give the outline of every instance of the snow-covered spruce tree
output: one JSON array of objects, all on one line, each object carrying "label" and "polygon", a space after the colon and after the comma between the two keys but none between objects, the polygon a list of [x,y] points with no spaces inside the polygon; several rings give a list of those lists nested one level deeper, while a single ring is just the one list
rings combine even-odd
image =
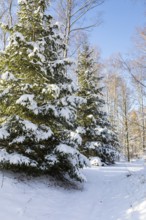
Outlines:
[{"label": "snow-covered spruce tree", "polygon": [[103,111],[104,101],[101,94],[102,90],[101,86],[99,89],[99,83],[102,77],[96,77],[99,70],[98,66],[93,57],[93,50],[90,49],[86,42],[83,46],[82,52],[80,52],[78,58],[77,71],[79,87],[78,95],[86,99],[88,103],[82,104],[78,112],[78,122],[79,126],[77,130],[82,136],[82,140],[83,140],[81,148],[81,152],[85,154],[87,157],[94,156],[99,156],[104,163],[109,164],[114,163],[115,159],[117,155],[117,150],[119,146],[116,134],[113,131],[107,119],[107,114]]},{"label": "snow-covered spruce tree", "polygon": [[68,175],[72,178],[82,181],[83,177],[79,170],[87,162],[86,157],[78,152],[78,147],[81,143],[81,137],[75,131],[76,107],[84,100],[74,95],[75,89],[73,82],[66,73],[66,67],[72,64],[67,59],[63,59],[64,46],[59,31],[58,26],[52,22],[52,16],[45,16],[46,0],[19,0],[18,24],[13,27],[10,31],[10,36],[9,43],[5,51],[1,52],[0,57],[0,72],[1,76],[0,83],[0,145],[0,163],[1,169],[9,169],[15,171],[24,171],[32,174],[43,173],[47,173],[55,176],[62,177]]}]

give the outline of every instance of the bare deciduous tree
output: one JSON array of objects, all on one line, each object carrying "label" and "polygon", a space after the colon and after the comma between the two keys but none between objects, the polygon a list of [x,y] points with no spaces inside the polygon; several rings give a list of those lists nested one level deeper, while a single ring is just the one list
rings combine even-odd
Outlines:
[{"label": "bare deciduous tree", "polygon": [[[16,0],[10,0],[4,1],[6,0],[0,0],[0,21],[4,23],[4,24],[10,26],[8,27],[12,27],[16,19],[16,17],[14,11],[14,6],[15,8],[17,4]],[[7,39],[8,35],[6,31],[1,29],[0,34],[1,45],[1,49],[4,49],[6,47]]]},{"label": "bare deciduous tree", "polygon": [[[65,51],[64,56],[67,57],[68,51],[69,46],[71,42],[72,41],[78,36],[76,35],[80,35],[80,39],[82,39],[83,36],[81,34],[82,31],[88,30],[100,24],[101,22],[98,15],[94,20],[93,22],[88,22],[90,21],[85,20],[86,16],[90,11],[104,3],[105,0],[80,0],[82,1],[74,0],[58,0],[54,7],[55,13],[56,11],[57,20],[61,21],[62,25],[62,29],[64,36],[64,42],[68,47]],[[96,14],[100,15],[97,13],[96,13]]]}]

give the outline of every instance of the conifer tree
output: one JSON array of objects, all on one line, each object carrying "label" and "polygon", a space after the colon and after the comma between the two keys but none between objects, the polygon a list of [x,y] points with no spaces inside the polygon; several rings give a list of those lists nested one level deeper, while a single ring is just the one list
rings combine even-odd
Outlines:
[{"label": "conifer tree", "polygon": [[66,72],[67,67],[71,64],[69,60],[63,58],[63,54],[65,46],[62,43],[62,39],[57,25],[53,23],[51,16],[45,15],[47,1],[43,0],[19,0],[18,23],[10,30],[10,37],[8,46],[0,55],[0,72],[1,76],[0,85],[0,113],[1,117],[0,134],[0,162],[1,168],[10,169],[16,171],[26,171],[34,174],[39,173],[48,173],[59,177],[63,177],[67,174],[72,178],[83,181],[83,177],[79,169],[87,163],[86,157],[79,153],[78,147],[81,143],[81,137],[75,131],[76,108],[84,100],[74,95],[75,91],[75,87],[71,79]]},{"label": "conifer tree", "polygon": [[83,141],[82,143],[81,152],[85,154],[87,157],[94,156],[99,156],[103,162],[107,164],[114,163],[115,157],[117,154],[117,150],[119,146],[116,134],[113,132],[111,127],[107,119],[107,115],[103,110],[104,105],[104,101],[102,97],[102,87],[99,88],[99,82],[103,77],[97,77],[98,70],[99,72],[98,66],[93,56],[93,50],[91,50],[89,46],[86,42],[83,46],[83,50],[79,53],[78,60],[78,64],[77,71],[79,87],[78,95],[85,98],[87,102],[82,105],[81,106],[78,112],[78,121],[79,125],[78,129],[82,136]]}]

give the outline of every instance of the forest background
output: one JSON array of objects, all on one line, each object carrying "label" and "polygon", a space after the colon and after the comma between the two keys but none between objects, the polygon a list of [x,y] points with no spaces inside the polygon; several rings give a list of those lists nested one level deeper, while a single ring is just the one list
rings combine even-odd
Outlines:
[{"label": "forest background", "polygon": [[[76,58],[82,46],[83,42],[89,41],[92,48],[94,48],[94,58],[99,69],[98,76],[103,78],[99,86],[104,87],[102,95],[106,103],[105,108],[109,118],[109,120],[113,127],[117,131],[122,148],[123,153],[127,155],[128,159],[141,156],[146,146],[146,75],[145,71],[146,51],[145,52],[146,40],[145,13],[145,1],[128,0],[124,1],[108,0],[95,0],[87,1],[65,0],[52,0],[49,9],[49,13],[51,12],[60,25],[60,28],[65,35],[64,43],[68,46],[63,56],[67,57]],[[18,5],[16,0],[7,0],[9,1],[0,0],[0,20],[10,27],[16,23],[17,19],[16,13]],[[0,35],[0,41],[1,49],[5,49],[7,44],[8,34],[5,30],[1,30]]]}]

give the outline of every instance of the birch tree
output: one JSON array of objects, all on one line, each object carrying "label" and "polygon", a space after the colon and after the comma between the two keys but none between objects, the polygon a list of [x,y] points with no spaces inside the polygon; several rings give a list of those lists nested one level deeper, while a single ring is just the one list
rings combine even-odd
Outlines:
[{"label": "birch tree", "polygon": [[[96,18],[90,22],[87,19],[87,15],[97,7],[103,4],[105,0],[83,0],[79,1],[75,0],[58,0],[54,7],[55,12],[56,14],[57,20],[61,21],[62,25],[62,30],[64,37],[64,42],[67,46],[67,47],[64,53],[64,57],[68,57],[69,47],[79,33],[81,34],[82,32],[90,29],[100,24],[102,22],[99,18],[99,13],[95,13],[98,14]],[[77,49],[78,48],[74,48],[72,52],[74,54]]]},{"label": "birch tree", "polygon": [[[18,7],[17,6],[16,0],[10,0],[4,1],[6,0],[0,0],[0,20],[2,23],[3,21],[5,25],[11,27],[13,26],[16,20],[16,17],[14,13],[14,8]],[[8,33],[5,29],[4,27],[2,30],[1,28],[0,35],[0,39],[1,49],[5,49],[7,43]]]},{"label": "birch tree", "polygon": [[122,125],[122,129],[123,137],[122,136],[123,142],[124,147],[125,145],[125,150],[127,157],[128,161],[130,161],[130,129],[130,125],[129,114],[131,110],[133,102],[132,102],[130,89],[128,87],[126,81],[123,80],[121,83],[120,88],[120,103],[119,108],[120,106],[120,112]]},{"label": "birch tree", "polygon": [[[143,151],[146,147],[146,115],[145,108],[146,94],[146,90],[144,86],[141,84],[145,84],[146,80],[146,78],[145,71],[144,71],[139,67],[135,68],[135,72],[136,70],[135,76],[137,80],[133,80],[134,88],[135,86],[136,97],[137,103],[139,107],[138,106],[139,123],[140,130],[141,144]],[[139,83],[140,82],[142,83]]]}]

